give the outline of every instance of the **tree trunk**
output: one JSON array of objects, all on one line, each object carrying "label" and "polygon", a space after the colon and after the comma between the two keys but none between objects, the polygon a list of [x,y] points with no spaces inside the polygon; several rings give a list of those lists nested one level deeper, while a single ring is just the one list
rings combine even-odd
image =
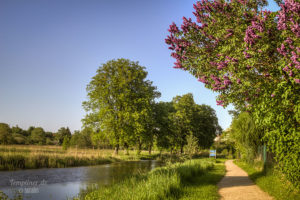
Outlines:
[{"label": "tree trunk", "polygon": [[149,155],[151,155],[152,145],[149,145]]},{"label": "tree trunk", "polygon": [[138,143],[138,148],[137,155],[140,155],[141,153],[141,151],[142,145],[140,141]]},{"label": "tree trunk", "polygon": [[183,154],[183,145],[181,145],[180,149],[180,153]]},{"label": "tree trunk", "polygon": [[115,149],[114,154],[117,155],[118,155],[119,148],[119,144],[118,143],[115,147]]},{"label": "tree trunk", "polygon": [[124,144],[125,151],[125,155],[129,155],[129,153],[128,148],[129,148],[127,143]]}]

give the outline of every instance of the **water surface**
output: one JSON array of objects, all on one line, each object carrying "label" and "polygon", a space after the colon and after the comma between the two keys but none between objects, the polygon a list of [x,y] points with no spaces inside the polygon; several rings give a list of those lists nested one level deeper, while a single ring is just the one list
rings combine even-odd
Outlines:
[{"label": "water surface", "polygon": [[74,197],[87,188],[87,186],[98,185],[107,185],[113,182],[117,182],[129,176],[142,172],[146,172],[163,165],[163,163],[156,161],[146,160],[148,161],[136,161],[116,163],[92,166],[65,168],[41,169],[33,169],[14,171],[0,171],[0,190],[11,197],[18,191],[23,193],[24,199],[37,200],[65,200],[69,197]]}]

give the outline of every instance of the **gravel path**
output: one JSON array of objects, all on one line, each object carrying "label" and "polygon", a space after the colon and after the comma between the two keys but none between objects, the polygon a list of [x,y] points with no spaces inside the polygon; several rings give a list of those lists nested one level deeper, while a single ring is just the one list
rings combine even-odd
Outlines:
[{"label": "gravel path", "polygon": [[272,200],[273,198],[268,195],[268,194],[264,192],[256,185],[252,182],[248,176],[248,174],[236,165],[234,164],[232,160],[229,160],[225,162],[226,170],[226,174],[224,178],[218,183],[219,191],[220,196],[221,194],[221,200]]}]

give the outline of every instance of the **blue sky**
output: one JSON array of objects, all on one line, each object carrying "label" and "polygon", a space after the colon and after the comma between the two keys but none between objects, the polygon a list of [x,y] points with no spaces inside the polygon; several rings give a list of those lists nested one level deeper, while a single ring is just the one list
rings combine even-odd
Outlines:
[{"label": "blue sky", "polygon": [[[67,126],[73,131],[81,128],[81,120],[85,113],[81,105],[86,98],[86,86],[95,74],[98,67],[109,60],[119,58],[125,58],[135,61],[139,61],[140,65],[145,66],[149,73],[148,77],[162,94],[160,101],[171,101],[174,96],[192,92],[196,103],[210,105],[216,110],[220,125],[225,129],[230,126],[231,118],[226,111],[233,107],[225,109],[216,105],[215,98],[216,94],[206,88],[187,72],[172,68],[174,59],[170,57],[170,51],[164,41],[167,34],[168,26],[173,22],[180,24],[183,16],[192,17],[194,0],[153,0],[149,1],[135,0],[93,0],[86,1],[80,0],[0,0],[0,121],[27,129],[30,125],[43,127],[46,131],[56,131],[63,126]],[[269,7],[272,11],[278,9],[272,0]]]}]

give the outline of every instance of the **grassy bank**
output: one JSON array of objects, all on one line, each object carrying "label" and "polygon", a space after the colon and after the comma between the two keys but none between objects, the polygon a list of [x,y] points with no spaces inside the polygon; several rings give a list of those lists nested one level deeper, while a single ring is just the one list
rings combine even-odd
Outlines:
[{"label": "grassy bank", "polygon": [[125,200],[176,199],[187,199],[191,200],[195,199],[204,200],[215,200],[219,199],[217,184],[222,177],[224,176],[225,172],[224,162],[218,161],[217,164],[214,160],[204,159],[196,159],[180,163],[172,164],[165,167],[157,168],[146,174],[140,175],[127,179],[122,182],[100,188],[87,194],[84,199],[89,200],[98,199],[107,200],[112,199]]},{"label": "grassy bank", "polygon": [[250,165],[244,162],[240,161],[235,161],[235,165],[236,164],[247,172],[250,178],[264,191],[268,193],[276,199],[279,200],[299,200],[300,198],[300,191],[295,189],[284,177],[281,173],[276,171],[275,169],[270,167],[268,168],[264,171],[261,165],[262,164],[258,164]]},{"label": "grassy bank", "polygon": [[126,161],[146,159],[157,159],[159,154],[155,152],[150,156],[147,151],[143,151],[140,155],[137,155],[135,151],[129,151],[129,155],[126,155],[124,151],[120,151],[118,155],[114,155],[112,150],[86,149],[79,149],[71,148],[67,150],[63,150],[61,146],[49,146],[27,145],[0,145],[0,170],[32,169],[37,168],[60,168],[76,166],[96,165],[109,163],[119,161]]}]

